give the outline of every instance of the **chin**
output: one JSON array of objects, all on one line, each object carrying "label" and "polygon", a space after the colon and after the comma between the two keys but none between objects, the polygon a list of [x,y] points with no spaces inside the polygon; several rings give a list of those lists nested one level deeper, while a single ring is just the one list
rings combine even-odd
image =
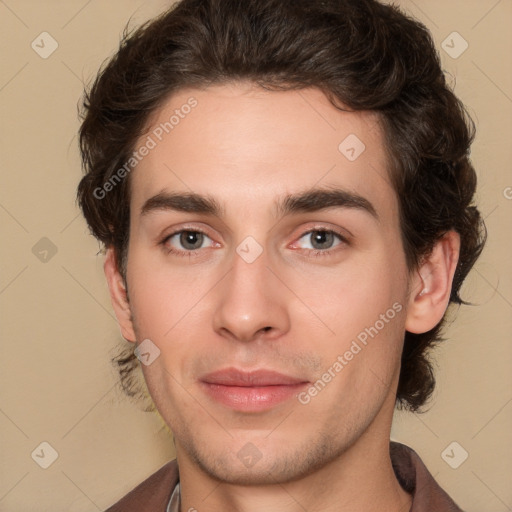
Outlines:
[{"label": "chin", "polygon": [[243,486],[258,485],[283,484],[301,479],[317,471],[338,457],[341,451],[331,439],[325,438],[320,443],[305,440],[293,447],[283,442],[276,446],[272,444],[260,450],[250,441],[244,444],[239,449],[226,446],[221,453],[211,452],[211,446],[200,447],[188,445],[187,449],[188,455],[201,470],[211,478],[220,482]]}]

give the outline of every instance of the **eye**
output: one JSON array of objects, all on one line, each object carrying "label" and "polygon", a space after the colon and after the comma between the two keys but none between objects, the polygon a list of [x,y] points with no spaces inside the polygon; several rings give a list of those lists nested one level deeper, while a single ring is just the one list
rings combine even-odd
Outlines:
[{"label": "eye", "polygon": [[[346,243],[346,239],[340,234],[332,230],[320,229],[315,229],[307,232],[302,235],[297,243],[300,248],[310,250],[317,252],[326,252],[335,247],[343,243]],[[304,240],[302,244],[299,241]]]},{"label": "eye", "polygon": [[[203,232],[195,230],[181,230],[169,235],[161,242],[170,252],[179,254],[188,253],[192,253],[197,250],[206,247],[211,246],[213,241]],[[211,243],[207,243],[209,239]]]}]

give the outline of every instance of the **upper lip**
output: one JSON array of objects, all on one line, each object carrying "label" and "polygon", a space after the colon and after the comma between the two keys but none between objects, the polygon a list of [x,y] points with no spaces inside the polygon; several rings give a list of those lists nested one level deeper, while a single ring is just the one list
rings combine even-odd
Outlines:
[{"label": "upper lip", "polygon": [[261,370],[244,371],[232,368],[225,369],[213,372],[206,375],[199,380],[211,384],[230,386],[249,387],[253,387],[279,385],[294,385],[307,382],[307,380],[290,376],[275,371],[259,369]]}]

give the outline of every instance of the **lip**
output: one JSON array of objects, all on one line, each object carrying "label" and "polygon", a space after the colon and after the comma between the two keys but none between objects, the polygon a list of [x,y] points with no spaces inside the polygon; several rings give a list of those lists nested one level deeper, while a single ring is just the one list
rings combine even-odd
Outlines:
[{"label": "lip", "polygon": [[265,370],[244,371],[233,368],[228,368],[203,376],[199,382],[204,392],[212,399],[232,409],[245,412],[260,412],[271,408],[297,395],[300,390],[310,383],[306,380],[283,374],[275,371]]}]

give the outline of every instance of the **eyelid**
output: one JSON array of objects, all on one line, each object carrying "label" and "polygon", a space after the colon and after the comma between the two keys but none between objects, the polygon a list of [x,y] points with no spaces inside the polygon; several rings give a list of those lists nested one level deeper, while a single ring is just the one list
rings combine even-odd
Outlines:
[{"label": "eyelid", "polygon": [[299,235],[294,238],[294,240],[298,240],[308,234],[315,232],[327,232],[332,233],[341,239],[343,242],[348,244],[353,237],[352,233],[347,229],[324,224],[325,223],[318,223],[307,227],[305,230],[301,231]]},{"label": "eyelid", "polygon": [[[339,228],[335,228],[324,225],[313,225],[301,232],[292,244],[293,249],[298,249],[319,255],[328,255],[337,251],[340,245],[349,245],[351,233],[346,230]],[[207,231],[196,226],[191,226],[184,225],[174,228],[171,232],[160,237],[158,244],[164,246],[169,253],[173,253],[179,256],[187,255],[188,256],[196,256],[203,249],[222,246],[221,244],[214,241],[212,237],[208,235]],[[174,236],[183,232],[187,232],[200,233],[210,239],[214,243],[209,247],[204,247],[192,250],[180,250],[168,245],[168,241]],[[338,238],[340,243],[329,249],[303,249],[299,247],[293,247],[297,242],[305,236],[315,232],[324,232],[331,233]]]},{"label": "eyelid", "polygon": [[[296,238],[291,247],[294,249],[304,251],[318,255],[328,255],[340,250],[340,246],[344,246],[349,245],[349,242],[346,236],[345,236],[337,230],[331,228],[321,227],[319,228],[311,228],[304,232],[298,237]],[[339,243],[327,249],[302,248],[297,246],[299,241],[307,235],[316,232],[322,232],[331,233],[338,238]]]},{"label": "eyelid", "polygon": [[198,254],[202,249],[206,249],[207,247],[191,250],[181,250],[169,245],[168,243],[171,238],[183,232],[187,232],[200,233],[210,239],[214,243],[211,245],[220,245],[219,243],[214,241],[212,237],[208,235],[207,231],[195,226],[179,226],[168,233],[159,237],[158,241],[158,245],[163,246],[167,252],[180,256],[194,256]]},{"label": "eyelid", "polygon": [[208,230],[202,228],[202,227],[195,225],[194,226],[190,225],[181,225],[180,225],[164,230],[162,234],[158,236],[159,241],[166,240],[175,235],[182,232],[197,232],[209,237],[209,238],[213,238],[208,234]]}]

